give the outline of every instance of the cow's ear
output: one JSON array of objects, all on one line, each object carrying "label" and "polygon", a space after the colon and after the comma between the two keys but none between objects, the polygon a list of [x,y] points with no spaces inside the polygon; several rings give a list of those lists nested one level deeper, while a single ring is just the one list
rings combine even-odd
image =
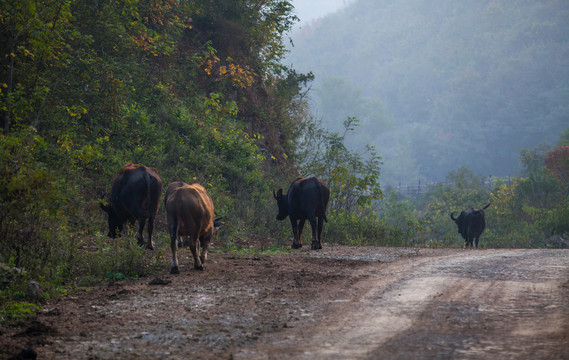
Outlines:
[{"label": "cow's ear", "polygon": [[277,192],[277,198],[282,198],[283,194],[282,188],[281,190],[280,188]]}]

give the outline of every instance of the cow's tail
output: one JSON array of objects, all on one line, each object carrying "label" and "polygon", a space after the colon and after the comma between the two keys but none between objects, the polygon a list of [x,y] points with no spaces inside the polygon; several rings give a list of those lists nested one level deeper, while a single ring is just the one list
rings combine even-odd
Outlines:
[{"label": "cow's tail", "polygon": [[327,203],[324,202],[323,195],[326,191],[326,190],[318,181],[317,185],[320,193],[320,198],[322,210],[322,217],[326,223],[328,220],[326,215],[327,207]]},{"label": "cow's tail", "polygon": [[145,215],[146,219],[149,219],[151,215],[151,208],[153,207],[151,203],[151,186],[150,181],[151,181],[147,170],[145,169],[144,173],[146,185],[147,194],[146,195],[146,204]]}]

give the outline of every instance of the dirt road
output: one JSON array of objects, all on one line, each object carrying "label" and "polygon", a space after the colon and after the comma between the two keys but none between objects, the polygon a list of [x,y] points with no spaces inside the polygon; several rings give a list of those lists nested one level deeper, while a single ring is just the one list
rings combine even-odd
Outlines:
[{"label": "dirt road", "polygon": [[7,358],[27,347],[32,347],[41,359],[409,359],[569,359],[569,250],[490,250],[388,248],[329,246],[320,251],[301,251],[282,255],[241,255],[214,253],[204,272],[193,271],[189,254],[183,255],[180,275],[162,275],[156,278],[118,282],[66,297],[48,304],[35,321],[16,328],[0,330],[0,355]]}]

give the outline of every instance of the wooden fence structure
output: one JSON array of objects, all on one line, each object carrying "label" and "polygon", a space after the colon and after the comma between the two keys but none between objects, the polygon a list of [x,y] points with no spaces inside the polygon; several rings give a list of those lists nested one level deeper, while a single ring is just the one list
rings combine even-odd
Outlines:
[{"label": "wooden fence structure", "polygon": [[[456,183],[451,181],[439,182],[424,182],[418,181],[418,184],[403,184],[399,183],[397,187],[388,187],[386,190],[388,191],[393,189],[398,191],[399,195],[403,197],[416,197],[422,194],[428,193],[434,189],[439,186],[451,186]],[[507,184],[511,185],[513,181],[511,177],[505,178],[498,178],[490,176],[483,179],[483,186],[492,191],[498,179]]]}]

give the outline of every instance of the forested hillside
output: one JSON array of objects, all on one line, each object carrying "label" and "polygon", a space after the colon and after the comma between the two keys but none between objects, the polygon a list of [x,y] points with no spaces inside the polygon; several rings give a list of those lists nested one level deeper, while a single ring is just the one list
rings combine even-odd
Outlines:
[{"label": "forested hillside", "polygon": [[[296,20],[289,2],[249,0],[227,2],[158,0],[124,1],[59,0],[55,1],[14,1],[0,2],[0,105],[2,128],[0,139],[0,322],[5,322],[4,313],[13,318],[34,310],[34,304],[21,305],[17,299],[30,300],[34,303],[65,292],[65,285],[79,281],[108,277],[143,276],[163,261],[162,250],[147,253],[127,239],[107,241],[105,216],[98,203],[108,201],[111,178],[127,163],[136,163],[157,168],[165,186],[174,181],[203,184],[214,200],[217,213],[225,216],[231,239],[272,234],[280,239],[280,227],[274,222],[272,189],[285,186],[298,174],[295,165],[295,140],[306,117],[300,89],[311,78],[279,65],[284,52],[283,36]],[[155,238],[159,249],[166,245],[165,214],[160,210]],[[41,284],[42,296],[25,296],[26,282],[33,279]]]},{"label": "forested hillside", "polygon": [[383,183],[393,185],[418,179],[443,180],[449,171],[465,166],[478,174],[500,176],[518,175],[520,170],[520,150],[544,143],[554,144],[562,130],[569,126],[569,3],[565,1],[437,1],[411,0],[397,1],[359,0],[340,11],[304,27],[293,35],[294,47],[285,62],[304,72],[312,71],[315,76],[312,91],[314,113],[330,128],[338,130],[347,116],[354,116],[362,121],[356,141],[375,145],[384,161]]},{"label": "forested hillside", "polygon": [[[213,200],[216,214],[224,217],[225,226],[214,242],[216,248],[237,249],[258,238],[270,246],[289,246],[290,226],[275,220],[276,204],[272,192],[288,186],[299,175],[323,177],[332,189],[330,211],[354,212],[380,197],[378,155],[365,161],[343,145],[344,137],[325,131],[313,122],[306,101],[306,89],[314,77],[280,64],[285,51],[285,36],[297,20],[291,2],[271,0],[206,1],[144,0],[97,1],[85,0],[27,1],[0,1],[0,309],[0,323],[33,314],[36,304],[78,283],[144,276],[165,265],[164,248],[169,247],[163,207],[159,211],[153,239],[157,245],[154,252],[137,247],[132,236],[114,240],[107,238],[106,215],[99,207],[109,203],[112,176],[128,162],[157,168],[165,188],[172,181],[203,184]],[[335,230],[344,236],[354,227],[342,225]],[[31,280],[42,292],[25,293]]]},{"label": "forested hillside", "polygon": [[[282,37],[295,21],[290,3],[277,1],[245,1],[229,2],[154,0],[132,1],[4,1],[0,6],[1,69],[0,90],[3,130],[0,142],[2,153],[2,238],[10,238],[21,223],[11,221],[29,211],[41,221],[43,216],[69,220],[76,226],[91,228],[93,220],[103,219],[96,203],[109,192],[112,175],[128,162],[157,167],[165,185],[172,181],[200,182],[213,193],[219,214],[233,211],[240,201],[253,214],[267,212],[248,204],[260,204],[254,196],[265,197],[275,183],[283,187],[294,175],[294,141],[305,116],[299,90],[311,78],[279,65],[284,49]],[[49,222],[48,229],[66,225]],[[41,232],[41,227],[32,227],[33,232]]]}]

